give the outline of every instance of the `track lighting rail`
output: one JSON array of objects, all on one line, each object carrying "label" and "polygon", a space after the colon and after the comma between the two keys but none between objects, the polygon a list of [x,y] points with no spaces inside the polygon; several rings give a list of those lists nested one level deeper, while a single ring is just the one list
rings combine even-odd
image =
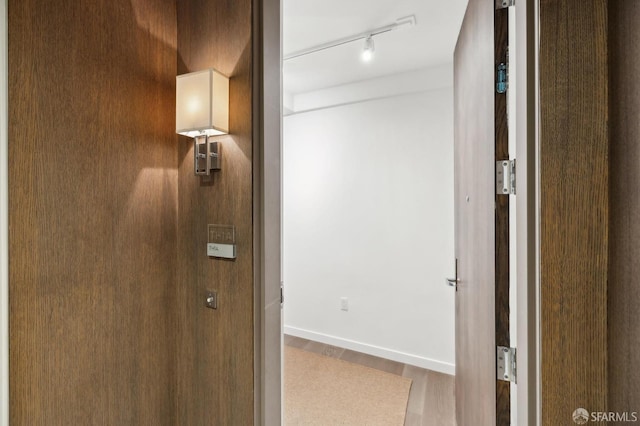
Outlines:
[{"label": "track lighting rail", "polygon": [[325,43],[308,48],[293,52],[284,56],[283,59],[285,61],[335,47],[355,41],[366,39],[369,37],[396,30],[407,27],[413,27],[416,23],[415,15],[411,15],[411,16],[400,18],[395,21],[395,23],[380,27]]}]

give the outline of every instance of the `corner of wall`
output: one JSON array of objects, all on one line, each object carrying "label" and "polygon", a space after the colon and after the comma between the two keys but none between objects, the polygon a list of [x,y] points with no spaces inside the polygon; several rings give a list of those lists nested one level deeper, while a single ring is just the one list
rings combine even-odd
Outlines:
[{"label": "corner of wall", "polygon": [[441,89],[453,86],[453,63],[447,63],[439,65],[401,72],[331,87],[327,87],[307,92],[292,94],[285,94],[285,100],[286,115],[294,113],[310,111],[361,102],[388,98]]}]

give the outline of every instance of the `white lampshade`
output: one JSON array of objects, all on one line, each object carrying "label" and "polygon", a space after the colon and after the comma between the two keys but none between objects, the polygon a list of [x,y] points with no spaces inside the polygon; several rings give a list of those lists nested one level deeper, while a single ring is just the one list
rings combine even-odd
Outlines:
[{"label": "white lampshade", "polygon": [[209,136],[226,134],[230,131],[228,126],[229,110],[229,79],[214,69],[200,71],[176,76],[176,133],[192,137],[203,135]]}]

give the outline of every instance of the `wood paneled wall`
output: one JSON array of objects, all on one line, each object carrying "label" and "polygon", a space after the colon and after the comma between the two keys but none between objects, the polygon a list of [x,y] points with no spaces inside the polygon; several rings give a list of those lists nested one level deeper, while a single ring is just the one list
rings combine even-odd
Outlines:
[{"label": "wood paneled wall", "polygon": [[[216,139],[222,142],[222,170],[215,172],[212,182],[204,183],[193,174],[192,142],[184,137],[179,140],[178,288],[179,324],[177,376],[178,425],[253,425],[253,376],[254,372],[253,335],[253,270],[252,137],[253,129],[252,106],[252,49],[251,45],[252,0],[225,1],[186,0],[177,2],[178,30],[178,74],[200,70],[212,67],[230,77],[230,134]],[[207,224],[223,224],[236,226],[237,258],[233,261],[208,258],[206,252]],[[218,291],[218,310],[212,310],[205,307],[206,290]]]},{"label": "wood paneled wall", "polygon": [[608,324],[609,352],[609,410],[619,412],[640,412],[640,316],[638,312],[640,301],[640,122],[640,82],[638,75],[640,68],[640,2],[636,0],[609,0],[609,39],[610,111],[610,207],[609,223],[610,227]]},{"label": "wood paneled wall", "polygon": [[[631,413],[640,411],[640,317],[636,311],[640,300],[640,199],[640,84],[637,77],[640,66],[640,55],[637,47],[640,43],[640,2],[632,0],[569,1],[547,0],[541,2],[540,26],[541,42],[540,56],[541,120],[540,161],[541,179],[542,389],[543,424],[555,424],[578,406],[591,411],[614,412],[632,419]],[[617,420],[608,424],[623,424]]]},{"label": "wood paneled wall", "polygon": [[608,198],[608,159],[607,0],[541,0],[540,5],[540,206],[540,241],[542,405],[542,425],[570,424],[573,411],[580,406],[591,411],[605,411],[607,404],[607,306]]},{"label": "wood paneled wall", "polygon": [[87,1],[9,0],[10,290],[10,417],[13,425],[174,425],[175,419],[177,188],[177,139],[174,129],[174,110],[177,32],[174,0],[93,0]]}]

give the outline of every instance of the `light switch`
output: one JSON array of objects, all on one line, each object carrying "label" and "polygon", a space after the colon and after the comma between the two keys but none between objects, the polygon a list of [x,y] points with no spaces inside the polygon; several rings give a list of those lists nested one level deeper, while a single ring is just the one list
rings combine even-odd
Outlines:
[{"label": "light switch", "polygon": [[209,308],[213,309],[217,309],[217,293],[209,290],[206,296],[206,307]]}]

